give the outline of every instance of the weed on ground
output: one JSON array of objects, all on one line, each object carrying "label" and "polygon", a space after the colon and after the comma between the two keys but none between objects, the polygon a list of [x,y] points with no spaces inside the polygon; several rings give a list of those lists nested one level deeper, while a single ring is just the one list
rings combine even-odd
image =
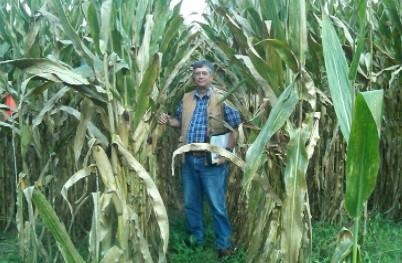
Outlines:
[{"label": "weed on ground", "polygon": [[0,263],[10,263],[21,262],[21,260],[19,256],[17,244],[17,235],[15,231],[9,231],[11,232],[4,233],[0,232]]},{"label": "weed on ground", "polygon": [[206,225],[207,226],[206,235],[205,245],[202,247],[189,247],[183,242],[187,238],[187,234],[185,228],[184,220],[182,216],[176,214],[170,217],[171,223],[170,227],[171,229],[169,246],[167,258],[169,263],[213,263],[217,262],[232,263],[241,263],[245,262],[245,253],[244,249],[240,247],[236,249],[236,252],[231,256],[222,260],[218,259],[216,251],[214,247],[214,234],[212,230],[210,220],[207,220]]},{"label": "weed on ground", "polygon": [[[359,243],[361,247],[362,251],[363,262],[374,263],[380,262],[383,263],[391,263],[402,262],[402,222],[396,222],[385,218],[378,214],[377,215],[373,215],[367,220],[366,233],[364,240],[362,237],[363,229],[361,229]],[[315,222],[313,225],[313,237],[312,260],[313,263],[329,263],[336,246],[337,233],[342,229],[342,226],[332,225],[327,223]],[[348,229],[352,230],[351,225]]]},{"label": "weed on ground", "polygon": [[[374,263],[391,263],[402,262],[402,221],[396,222],[385,218],[380,215],[372,215],[367,222],[367,233],[364,239],[359,241],[362,247],[363,255],[363,262]],[[189,248],[184,244],[184,240],[187,236],[184,223],[184,219],[176,214],[170,216],[171,228],[169,247],[167,257],[169,263],[214,263],[218,262],[231,263],[245,263],[246,255],[244,248],[240,247],[234,255],[224,260],[219,261],[214,246],[214,235],[211,227],[211,222],[207,222],[207,229],[205,247],[195,247]],[[313,236],[312,263],[329,263],[336,246],[337,233],[343,228],[341,226],[320,222],[313,222]],[[0,233],[0,263],[14,263],[21,262],[18,252],[16,231],[11,231],[7,233]]]}]

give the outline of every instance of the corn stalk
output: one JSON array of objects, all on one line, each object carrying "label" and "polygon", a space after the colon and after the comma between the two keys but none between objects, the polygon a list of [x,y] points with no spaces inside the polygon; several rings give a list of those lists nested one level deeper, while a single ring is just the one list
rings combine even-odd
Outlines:
[{"label": "corn stalk", "polygon": [[[19,103],[18,112],[22,138],[21,151],[24,180],[27,184],[35,183],[50,189],[51,194],[47,196],[54,206],[61,189],[69,189],[70,198],[64,193],[65,199],[75,201],[62,203],[58,213],[70,224],[69,231],[73,240],[82,240],[82,233],[77,233],[77,224],[91,225],[90,216],[80,215],[79,210],[93,211],[90,243],[90,261],[107,261],[111,258],[119,258],[124,261],[164,262],[169,236],[167,213],[161,197],[154,182],[158,175],[154,144],[149,144],[151,130],[157,131],[152,135],[155,143],[161,134],[152,113],[157,105],[164,102],[166,92],[176,80],[174,74],[178,74],[185,65],[185,60],[194,50],[191,43],[197,39],[183,27],[178,7],[171,11],[168,1],[80,1],[47,1],[28,1],[23,9],[18,2],[6,3],[12,10],[2,9],[2,39],[10,40],[6,50],[13,50],[14,57],[8,57],[2,64],[4,70],[19,69],[14,77],[22,83],[16,93]],[[33,260],[44,258],[50,262],[52,251],[48,250],[48,256],[43,256],[44,246],[39,237],[34,234],[36,225],[34,209],[29,220],[23,217],[25,209],[23,198],[19,197],[18,218],[22,249],[26,252],[28,246],[33,248]],[[22,46],[14,40],[11,20],[15,12],[20,15],[18,23],[36,18],[32,34]],[[33,44],[47,39],[54,40],[42,50]],[[97,167],[84,175],[73,171],[83,171],[93,165]],[[45,136],[53,136],[51,140],[44,144]],[[25,28],[23,24],[17,33],[24,32]],[[37,167],[28,166],[32,161]],[[93,204],[88,203],[92,196]],[[61,255],[67,260],[64,251]],[[62,206],[70,208],[63,211]],[[30,236],[23,237],[23,232]],[[169,45],[176,47],[170,50]]]}]

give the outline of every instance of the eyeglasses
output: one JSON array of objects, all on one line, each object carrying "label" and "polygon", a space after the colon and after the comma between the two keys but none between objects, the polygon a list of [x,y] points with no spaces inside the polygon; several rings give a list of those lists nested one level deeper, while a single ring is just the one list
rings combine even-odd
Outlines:
[{"label": "eyeglasses", "polygon": [[196,71],[198,72],[194,72],[193,75],[198,77],[199,76],[208,76],[209,74],[209,72],[207,71]]}]

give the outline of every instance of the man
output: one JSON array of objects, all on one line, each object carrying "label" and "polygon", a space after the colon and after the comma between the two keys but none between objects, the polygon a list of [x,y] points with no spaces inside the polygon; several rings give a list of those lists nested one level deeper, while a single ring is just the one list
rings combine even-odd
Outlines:
[{"label": "man", "polygon": [[[216,164],[207,164],[207,153],[198,151],[185,154],[182,170],[184,197],[184,207],[188,230],[190,234],[190,244],[203,245],[204,239],[203,197],[206,197],[210,207],[216,239],[215,244],[220,258],[231,254],[232,248],[230,239],[231,235],[231,227],[227,212],[225,197],[228,173],[228,165],[223,157],[219,157]],[[230,132],[228,142],[225,149],[232,151],[236,144],[238,134],[237,129],[241,121],[239,112],[225,103],[220,102],[220,98],[211,84],[213,80],[213,67],[211,63],[205,60],[194,62],[192,76],[196,86],[196,90],[185,94],[180,104],[177,108],[175,117],[162,113],[159,119],[160,124],[165,124],[171,127],[181,129],[181,142],[186,144],[207,142],[210,136],[224,132]],[[232,127],[231,132],[225,128],[225,122]]]}]

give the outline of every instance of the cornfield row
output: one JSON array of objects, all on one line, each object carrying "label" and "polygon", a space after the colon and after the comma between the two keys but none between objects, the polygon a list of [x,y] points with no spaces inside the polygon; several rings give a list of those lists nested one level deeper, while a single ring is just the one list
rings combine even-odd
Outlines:
[{"label": "cornfield row", "polygon": [[[170,176],[171,156],[176,144],[176,134],[157,124],[159,112],[172,112],[183,93],[191,88],[189,65],[193,59],[206,58],[217,64],[216,85],[241,112],[243,120],[237,154],[246,164],[240,168],[231,167],[228,201],[235,229],[235,239],[247,247],[247,262],[309,262],[311,250],[311,218],[348,225],[354,217],[358,231],[361,202],[370,211],[379,211],[392,218],[401,218],[402,192],[401,167],[402,137],[401,95],[402,45],[401,2],[396,0],[379,1],[363,0],[303,1],[244,0],[237,1],[210,0],[205,22],[193,28],[184,24],[179,5],[171,9],[168,0],[53,0],[6,1],[0,2],[0,95],[12,95],[17,103],[16,113],[0,123],[1,148],[0,155],[0,224],[7,229],[15,225],[18,231],[21,258],[28,262],[85,262],[109,262],[111,258],[126,262],[165,262],[169,238],[168,209],[181,207],[181,197],[178,192],[179,178]],[[368,201],[360,198],[355,208],[350,195],[350,157],[359,125],[347,123],[369,110],[364,122],[381,129],[379,170],[373,195]],[[384,90],[383,114],[380,123],[367,96],[379,100],[379,89]],[[373,178],[366,178],[362,187],[373,182]],[[341,113],[339,104],[349,109]],[[76,248],[87,248],[84,254]],[[370,146],[375,138],[366,141]],[[1,111],[9,108],[2,104]]]}]

